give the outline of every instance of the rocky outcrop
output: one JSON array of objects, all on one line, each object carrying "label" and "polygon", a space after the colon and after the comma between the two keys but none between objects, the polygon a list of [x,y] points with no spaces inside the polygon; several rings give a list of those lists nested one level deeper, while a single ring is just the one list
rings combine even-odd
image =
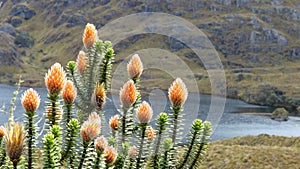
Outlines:
[{"label": "rocky outcrop", "polygon": [[17,46],[21,48],[31,48],[34,44],[34,39],[27,33],[29,32],[23,31],[17,31],[17,34],[15,38],[15,41],[14,41]]},{"label": "rocky outcrop", "polygon": [[15,27],[16,27],[20,26],[23,22],[22,18],[18,16],[13,16],[9,18],[7,22],[14,26]]},{"label": "rocky outcrop", "polygon": [[17,6],[13,7],[9,14],[13,16],[19,16],[26,20],[28,20],[32,18],[32,17],[36,15],[36,13],[32,8],[31,10],[28,6],[24,5],[15,5]]},{"label": "rocky outcrop", "polygon": [[19,64],[20,55],[15,44],[14,43],[14,37],[10,35],[9,34],[2,31],[0,31],[0,40],[1,38],[0,45],[0,65],[4,65],[9,66],[11,65],[18,66]]},{"label": "rocky outcrop", "polygon": [[85,16],[78,14],[76,15],[74,15],[70,16],[67,22],[67,23],[66,27],[69,28],[80,25],[85,25],[87,22],[86,18],[85,17]]},{"label": "rocky outcrop", "polygon": [[272,112],[271,119],[278,121],[286,121],[288,120],[288,116],[289,112],[284,108],[278,108],[276,109]]},{"label": "rocky outcrop", "polygon": [[12,36],[16,36],[16,30],[11,24],[7,23],[2,23],[4,24],[0,24],[0,31],[4,32],[11,35]]}]

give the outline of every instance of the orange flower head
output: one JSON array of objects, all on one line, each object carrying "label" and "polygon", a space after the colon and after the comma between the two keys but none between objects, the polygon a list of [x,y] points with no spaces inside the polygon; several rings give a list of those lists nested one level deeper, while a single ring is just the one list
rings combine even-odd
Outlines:
[{"label": "orange flower head", "polygon": [[75,99],[77,95],[77,90],[74,85],[72,81],[68,80],[67,80],[62,91],[62,97],[63,99],[65,104],[70,104],[74,103]]},{"label": "orange flower head", "polygon": [[105,137],[101,136],[99,137],[97,137],[95,141],[95,148],[100,151],[103,152],[108,145],[108,143]]},{"label": "orange flower head", "polygon": [[35,112],[39,106],[40,102],[40,97],[38,93],[34,90],[31,88],[25,91],[21,97],[21,101],[22,105],[26,112]]},{"label": "orange flower head", "polygon": [[[59,105],[61,106],[57,106],[59,107],[55,109],[55,117],[57,120],[61,120],[62,119],[63,109],[62,105]],[[52,119],[53,117],[53,108],[51,107],[47,107],[46,110],[46,116],[48,119]]]},{"label": "orange flower head", "polygon": [[131,146],[133,147],[130,147],[128,154],[129,158],[134,158],[137,154],[137,150],[136,146]]},{"label": "orange flower head", "polygon": [[94,25],[89,23],[88,23],[85,28],[83,36],[83,43],[86,49],[88,49],[92,47],[94,43],[98,40],[98,33]]},{"label": "orange flower head", "polygon": [[117,153],[115,149],[113,147],[109,146],[105,149],[104,153],[105,161],[108,165],[109,164],[114,163],[117,157]]},{"label": "orange flower head", "polygon": [[14,123],[12,127],[10,129],[7,124],[6,127],[4,131],[4,137],[6,148],[6,152],[10,159],[14,164],[17,164],[20,160],[21,155],[24,148],[24,141],[26,136],[23,125],[20,123]]},{"label": "orange flower head", "polygon": [[0,137],[2,138],[4,136],[5,132],[5,128],[2,126],[0,126]]},{"label": "orange flower head", "polygon": [[129,76],[131,79],[138,78],[141,76],[143,69],[143,65],[138,54],[134,54],[131,59],[127,65],[127,69]]},{"label": "orange flower head", "polygon": [[66,77],[66,75],[64,71],[62,66],[58,63],[53,64],[51,67],[48,71],[45,76],[45,83],[48,90],[49,94],[60,94],[61,90],[63,89]]},{"label": "orange flower head", "polygon": [[155,134],[155,130],[151,127],[149,127],[146,133],[147,133],[148,139],[149,141],[153,141],[155,139],[156,135]]},{"label": "orange flower head", "polygon": [[121,88],[120,93],[120,100],[124,109],[125,108],[127,109],[131,107],[135,102],[137,98],[137,91],[133,81],[131,80],[127,81],[123,86],[123,88]]},{"label": "orange flower head", "polygon": [[188,95],[188,92],[186,87],[182,80],[179,78],[177,78],[172,84],[168,92],[170,101],[171,101],[173,107],[182,107],[186,100]]},{"label": "orange flower head", "polygon": [[137,117],[140,123],[144,124],[149,123],[152,117],[153,113],[151,106],[145,101],[143,101],[140,105],[137,110]]},{"label": "orange flower head", "polygon": [[94,113],[91,113],[87,121],[84,122],[81,127],[81,136],[83,141],[88,142],[89,142],[95,138],[100,134],[101,130],[101,119],[97,113],[93,112]]},{"label": "orange flower head", "polygon": [[86,72],[88,58],[87,57],[85,52],[84,51],[80,51],[77,57],[76,63],[77,69],[80,74],[84,74],[85,70]]},{"label": "orange flower head", "polygon": [[92,96],[92,103],[96,106],[98,110],[102,110],[103,107],[106,102],[106,98],[105,87],[104,83],[101,83],[97,82],[95,87],[94,92]]},{"label": "orange flower head", "polygon": [[101,123],[101,119],[99,115],[95,112],[93,112],[89,115],[88,120],[89,121],[99,121],[97,122]]},{"label": "orange flower head", "polygon": [[111,118],[109,122],[110,128],[113,130],[118,130],[120,125],[119,120],[119,115],[116,115],[112,117]]}]

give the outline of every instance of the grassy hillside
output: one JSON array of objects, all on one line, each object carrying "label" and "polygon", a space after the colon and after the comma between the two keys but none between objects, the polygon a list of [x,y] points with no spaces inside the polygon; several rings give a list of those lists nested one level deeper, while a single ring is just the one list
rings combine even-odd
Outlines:
[{"label": "grassy hillside", "polygon": [[[216,48],[224,66],[227,80],[228,92],[230,96],[240,98],[248,102],[258,103],[257,95],[261,92],[258,87],[262,84],[269,84],[279,90],[286,97],[295,99],[300,97],[300,80],[299,76],[300,50],[300,14],[299,10],[300,4],[297,0],[273,1],[269,0],[258,2],[251,0],[240,1],[236,0],[201,1],[195,0],[185,2],[180,0],[162,1],[153,0],[141,1],[124,1],[112,0],[90,1],[25,1],[21,0],[9,1],[1,1],[0,14],[1,24],[7,23],[12,24],[17,31],[27,32],[34,41],[33,47],[23,47],[16,44],[17,52],[15,61],[10,64],[0,64],[1,83],[11,83],[17,80],[17,74],[22,74],[26,85],[39,86],[43,85],[43,77],[47,68],[55,62],[60,62],[64,65],[70,60],[75,60],[78,52],[82,48],[81,37],[85,24],[89,22],[95,24],[98,28],[120,17],[139,12],[163,12],[179,16],[191,22],[205,33]],[[150,34],[130,37],[115,45],[116,53],[116,63],[114,67],[130,54],[145,48],[158,48],[167,50],[178,56],[187,63],[192,72],[202,76],[196,79],[201,93],[211,93],[210,80],[200,59],[186,46],[181,46],[175,39],[175,44],[168,41],[168,37]],[[143,82],[147,87],[156,86],[164,89],[168,88],[171,77],[160,71],[148,70],[143,78]],[[11,53],[4,56],[13,59]],[[2,44],[0,50],[6,48]],[[102,38],[106,35],[98,35]],[[17,39],[18,35],[12,38]]]},{"label": "grassy hillside", "polygon": [[258,136],[254,136],[238,137],[230,139],[213,142],[207,152],[207,156],[203,162],[203,166],[199,167],[204,169],[208,168],[215,169],[222,168],[226,169],[239,168],[254,168],[252,169],[261,168],[272,168],[287,169],[285,168],[294,169],[298,169],[300,166],[300,137],[285,137],[265,135],[260,135]]}]

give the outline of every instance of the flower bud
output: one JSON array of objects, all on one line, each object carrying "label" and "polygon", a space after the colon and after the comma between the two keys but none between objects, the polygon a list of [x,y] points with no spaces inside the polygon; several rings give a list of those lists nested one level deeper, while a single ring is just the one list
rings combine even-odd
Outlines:
[{"label": "flower bud", "polygon": [[25,133],[23,125],[20,123],[14,123],[12,127],[10,129],[7,125],[4,131],[4,137],[6,148],[6,152],[11,161],[15,164],[17,164],[20,160],[21,155],[24,148]]},{"label": "flower bud", "polygon": [[151,127],[149,127],[146,133],[149,141],[153,141],[154,140],[156,135],[155,134],[155,130]]},{"label": "flower bud", "polygon": [[141,76],[143,69],[143,65],[138,54],[134,54],[131,59],[127,65],[127,69],[129,76],[131,79],[138,78]]},{"label": "flower bud", "polygon": [[108,165],[109,164],[114,163],[117,157],[117,153],[115,149],[113,147],[109,146],[105,149],[104,153],[105,161]]},{"label": "flower bud", "polygon": [[128,154],[129,158],[135,158],[135,157],[137,154],[137,148],[135,146],[131,146],[133,147],[130,147]]},{"label": "flower bud", "polygon": [[0,126],[0,137],[2,138],[3,137],[5,133],[3,132],[5,132],[5,128],[2,126]]},{"label": "flower bud", "polygon": [[120,125],[119,119],[119,115],[116,115],[112,117],[111,118],[109,122],[110,128],[113,130],[118,130]]},{"label": "flower bud", "polygon": [[94,112],[90,114],[88,120],[83,123],[80,130],[82,139],[85,142],[89,142],[95,138],[100,134],[101,130],[101,119],[97,113]]},{"label": "flower bud", "polygon": [[72,104],[74,102],[77,95],[77,91],[74,85],[73,86],[73,82],[69,80],[68,79],[64,86],[62,93],[62,97],[64,101],[65,104]]},{"label": "flower bud", "polygon": [[88,49],[92,47],[94,43],[98,40],[98,33],[94,25],[89,23],[88,23],[85,28],[83,36],[83,43],[86,49]]},{"label": "flower bud", "polygon": [[152,109],[149,104],[145,101],[143,101],[140,105],[137,110],[137,117],[140,123],[144,124],[149,123],[152,117],[153,112]]},{"label": "flower bud", "polygon": [[40,97],[38,93],[34,90],[31,88],[25,91],[21,97],[21,101],[22,105],[26,112],[35,112],[39,106],[40,102]]},{"label": "flower bud", "polygon": [[108,143],[105,137],[102,136],[98,137],[95,141],[95,148],[100,151],[103,152],[108,145]]},{"label": "flower bud", "polygon": [[135,102],[137,98],[137,91],[133,81],[131,80],[127,81],[123,86],[123,88],[121,88],[120,93],[120,100],[124,109],[125,108],[127,109],[131,107]]},{"label": "flower bud", "polygon": [[87,60],[88,62],[86,54],[84,51],[80,51],[77,57],[76,63],[77,69],[80,74],[84,74],[85,71],[87,67]]},{"label": "flower bud", "polygon": [[104,83],[100,84],[101,83],[97,82],[95,87],[94,92],[92,96],[92,103],[96,106],[98,110],[102,110],[103,107],[106,102],[106,95],[105,90],[104,86],[105,87]]},{"label": "flower bud", "polygon": [[53,64],[51,67],[48,71],[45,76],[45,83],[48,90],[49,94],[60,94],[60,93],[64,86],[66,75],[64,71],[62,66],[58,63]]},{"label": "flower bud", "polygon": [[[62,105],[59,105],[58,108],[55,109],[55,119],[60,120],[62,119],[63,110]],[[48,119],[52,119],[53,117],[53,108],[51,107],[46,107],[46,116]]]},{"label": "flower bud", "polygon": [[188,92],[186,87],[182,80],[179,78],[177,78],[172,84],[168,92],[170,101],[171,101],[173,107],[182,107],[186,100],[188,95]]}]

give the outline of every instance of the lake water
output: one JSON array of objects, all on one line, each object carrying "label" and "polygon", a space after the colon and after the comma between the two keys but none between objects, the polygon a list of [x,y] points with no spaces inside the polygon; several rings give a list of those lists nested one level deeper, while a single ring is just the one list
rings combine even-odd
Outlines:
[{"label": "lake water", "polygon": [[[244,114],[240,113],[247,112],[271,113],[274,108],[270,107],[260,106],[248,104],[239,100],[233,99],[226,99],[224,111],[219,122],[212,124],[216,127],[211,138],[214,140],[229,138],[237,136],[256,135],[265,133],[265,134],[285,136],[300,136],[300,117],[290,117],[287,122],[279,122],[272,120],[268,117]],[[184,117],[183,134],[187,133],[192,122],[197,117],[205,120],[208,116],[211,100],[211,95],[206,95],[190,94],[184,109],[185,116]],[[152,105],[154,112],[154,119],[158,113],[162,111],[169,111],[169,104],[166,93],[158,90],[151,93],[150,96],[145,98]],[[4,106],[5,111],[9,111],[9,104],[16,86],[11,86],[3,84],[0,84],[0,107]],[[107,122],[112,115],[116,114],[120,104],[118,96],[110,96],[104,108]],[[24,111],[20,102],[20,95],[28,88],[21,88],[21,89],[16,102],[16,109],[14,115],[16,121],[22,121]],[[39,93],[41,97],[41,104],[38,110],[38,117],[42,117],[44,110],[44,103],[46,100],[46,88],[35,88]],[[0,126],[6,123],[8,119],[8,114],[0,113]],[[221,100],[225,98],[217,98]]]}]

